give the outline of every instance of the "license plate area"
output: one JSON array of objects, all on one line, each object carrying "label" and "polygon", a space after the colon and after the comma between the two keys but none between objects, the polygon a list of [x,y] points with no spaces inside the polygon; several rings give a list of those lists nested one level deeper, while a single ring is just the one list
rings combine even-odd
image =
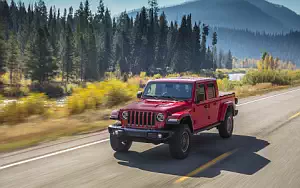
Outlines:
[{"label": "license plate area", "polygon": [[130,131],[126,134],[129,136],[136,137],[146,137],[147,135],[147,133],[145,132],[134,131]]}]

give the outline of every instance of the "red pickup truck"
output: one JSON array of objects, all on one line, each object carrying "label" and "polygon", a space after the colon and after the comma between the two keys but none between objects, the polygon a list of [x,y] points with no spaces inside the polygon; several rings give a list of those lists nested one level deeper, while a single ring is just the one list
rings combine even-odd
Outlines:
[{"label": "red pickup truck", "polygon": [[160,79],[149,81],[145,87],[144,92],[138,92],[137,96],[139,100],[119,110],[113,111],[110,118],[118,121],[115,125],[111,125],[108,129],[110,134],[110,142],[112,149],[118,152],[125,152],[129,150],[133,142],[140,142],[158,144],[164,143],[169,144],[170,155],[174,158],[179,159],[183,159],[188,156],[191,146],[191,136],[200,132],[214,128],[218,128],[219,134],[222,138],[228,138],[232,136],[234,122],[233,117],[239,113],[236,107],[238,100],[235,96],[235,93],[219,93],[216,79],[210,78],[174,78],[170,79]]}]

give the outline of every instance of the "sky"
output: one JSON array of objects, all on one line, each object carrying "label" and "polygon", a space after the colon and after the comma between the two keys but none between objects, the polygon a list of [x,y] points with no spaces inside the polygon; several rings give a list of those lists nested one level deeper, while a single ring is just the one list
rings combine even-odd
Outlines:
[{"label": "sky", "polygon": [[[124,11],[125,10],[129,11],[134,9],[136,8],[140,8],[147,5],[148,0],[104,0],[105,5],[109,8],[113,15],[119,14],[119,13]],[[71,6],[75,9],[77,9],[81,0],[43,0],[46,2],[47,6],[54,5],[59,8],[67,8],[67,9]],[[300,16],[300,0],[268,0],[268,1],[276,4],[283,5],[299,14]],[[182,3],[189,1],[190,0],[158,0],[159,7],[160,6],[167,6],[174,5]],[[92,12],[96,11],[96,8],[98,4],[98,0],[90,0]],[[28,3],[29,2],[35,2],[35,0],[22,0]]]}]

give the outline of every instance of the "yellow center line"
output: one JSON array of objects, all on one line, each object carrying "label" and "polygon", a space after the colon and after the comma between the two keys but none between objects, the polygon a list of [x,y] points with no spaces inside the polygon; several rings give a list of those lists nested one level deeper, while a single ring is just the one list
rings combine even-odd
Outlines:
[{"label": "yellow center line", "polygon": [[297,113],[289,118],[289,120],[291,120],[299,116],[300,116],[300,112]]},{"label": "yellow center line", "polygon": [[196,169],[193,171],[187,174],[187,175],[180,178],[175,181],[174,183],[180,183],[191,177],[196,175],[210,167],[223,160],[231,155],[237,151],[239,149],[235,149],[235,150],[225,153],[212,160]]}]

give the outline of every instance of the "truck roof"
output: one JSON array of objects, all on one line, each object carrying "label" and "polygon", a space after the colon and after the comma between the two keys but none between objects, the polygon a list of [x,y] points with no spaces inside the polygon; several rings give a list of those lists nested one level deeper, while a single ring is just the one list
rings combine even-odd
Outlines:
[{"label": "truck roof", "polygon": [[190,83],[199,82],[203,81],[201,82],[212,81],[216,81],[216,79],[214,78],[197,77],[192,77],[190,78],[184,77],[178,77],[174,78],[164,78],[152,80],[148,81],[151,82],[179,82]]}]

